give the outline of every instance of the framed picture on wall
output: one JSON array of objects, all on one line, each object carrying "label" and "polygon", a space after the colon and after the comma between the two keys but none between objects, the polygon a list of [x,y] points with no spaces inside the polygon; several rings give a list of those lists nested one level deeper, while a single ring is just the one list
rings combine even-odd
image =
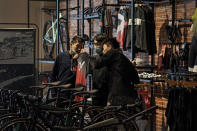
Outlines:
[{"label": "framed picture on wall", "polygon": [[0,88],[6,88],[16,90],[14,89],[19,89],[25,92],[31,92],[28,87],[32,85],[34,85],[35,77],[35,44],[36,30],[34,29],[25,28],[21,29],[15,28],[9,28],[7,29],[3,28],[5,29],[0,29]]}]

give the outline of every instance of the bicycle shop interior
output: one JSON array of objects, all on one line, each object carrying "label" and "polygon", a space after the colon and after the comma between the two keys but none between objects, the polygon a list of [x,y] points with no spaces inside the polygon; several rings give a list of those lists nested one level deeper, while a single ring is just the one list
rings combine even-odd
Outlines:
[{"label": "bicycle shop interior", "polygon": [[0,37],[0,131],[62,131],[66,130],[83,131],[106,131],[104,130],[121,131],[193,131],[197,130],[195,126],[197,119],[197,104],[195,100],[197,83],[197,0],[0,0]]}]

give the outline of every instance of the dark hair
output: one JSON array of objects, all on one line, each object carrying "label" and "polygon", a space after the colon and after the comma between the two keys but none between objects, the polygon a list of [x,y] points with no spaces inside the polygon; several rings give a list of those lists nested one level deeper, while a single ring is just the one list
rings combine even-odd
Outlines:
[{"label": "dark hair", "polygon": [[102,43],[102,45],[106,44],[107,45],[111,45],[112,47],[112,48],[116,49],[120,48],[120,43],[115,39],[117,38],[109,38],[105,39]]},{"label": "dark hair", "polygon": [[102,34],[97,34],[94,38],[93,40],[96,40],[98,42],[103,42],[107,37],[108,36],[104,33],[100,33]]},{"label": "dark hair", "polygon": [[84,34],[83,39],[85,41],[89,41],[89,36],[86,34]]},{"label": "dark hair", "polygon": [[84,43],[84,39],[80,36],[77,35],[73,37],[71,42],[72,44],[77,42],[82,43]]}]

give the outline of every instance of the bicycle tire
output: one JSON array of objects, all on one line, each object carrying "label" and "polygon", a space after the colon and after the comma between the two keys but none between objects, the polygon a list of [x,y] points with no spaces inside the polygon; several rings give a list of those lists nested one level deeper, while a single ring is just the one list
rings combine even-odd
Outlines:
[{"label": "bicycle tire", "polygon": [[[100,122],[107,119],[117,117],[121,120],[127,119],[130,115],[123,111],[118,112],[110,111],[105,111],[95,116],[93,120],[92,119],[93,123],[91,124],[95,123]],[[135,121],[131,120],[131,121],[125,124],[124,125],[126,130],[129,131],[139,131],[139,129]],[[117,127],[116,127],[112,125],[113,126],[105,127],[101,127],[101,129],[99,128],[95,129],[91,129],[91,131],[103,130],[106,131],[110,130],[111,131],[111,130],[116,131],[117,129]]]},{"label": "bicycle tire", "polygon": [[[19,118],[21,119],[16,119],[11,121],[0,128],[0,131],[15,131],[17,127],[18,128],[20,128],[17,130],[22,131],[27,131],[28,129],[28,123],[31,122],[27,119]],[[33,130],[34,131],[47,131],[47,130],[42,124],[38,123],[37,122]]]},{"label": "bicycle tire", "polygon": [[[94,119],[94,116],[98,114],[105,109],[102,108],[104,107],[94,106],[92,105],[87,103],[86,106],[84,120],[84,126],[87,126],[90,122],[91,124],[93,117]],[[83,105],[82,103],[78,103],[73,105],[72,106],[71,111],[74,112],[81,114],[82,113],[80,109],[81,107],[82,109]]]},{"label": "bicycle tire", "polygon": [[11,113],[7,114],[0,116],[0,127],[1,127],[12,120],[15,119],[19,118],[19,115],[17,114],[16,114]]},{"label": "bicycle tire", "polygon": [[[45,22],[43,32],[43,47],[45,58],[52,58],[52,57],[54,50],[55,43],[53,43],[53,33],[51,29],[48,33],[48,35],[46,35],[46,34],[48,30],[52,25],[52,21],[49,20]],[[51,43],[46,40],[47,39],[51,41]]]},{"label": "bicycle tire", "polygon": [[[82,107],[85,106],[81,103],[75,103],[77,104],[73,104],[68,112],[64,114],[66,119],[67,119],[66,123],[67,123],[65,126],[65,120],[62,122],[58,122],[60,123],[64,123],[64,124],[58,124],[58,126],[67,127],[72,127],[79,128],[79,126],[81,123],[82,118],[84,118],[84,121],[82,125],[80,126],[85,126],[89,125],[92,121],[93,116],[92,113],[92,112],[95,113],[95,111],[98,115],[98,113],[101,109],[101,107],[95,107],[90,104],[87,103],[86,105],[85,114],[83,117],[82,112]],[[102,109],[103,111],[103,108]],[[63,114],[62,115],[63,117]]]}]

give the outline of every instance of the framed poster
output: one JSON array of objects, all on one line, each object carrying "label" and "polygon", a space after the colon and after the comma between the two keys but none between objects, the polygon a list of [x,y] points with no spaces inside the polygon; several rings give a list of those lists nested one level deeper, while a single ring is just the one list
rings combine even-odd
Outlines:
[{"label": "framed poster", "polygon": [[31,92],[28,87],[34,84],[35,78],[35,41],[36,31],[35,29],[23,28],[25,29],[20,29],[16,28],[18,29],[0,29],[0,88],[6,88],[15,90],[15,89],[24,91],[25,92]]}]

